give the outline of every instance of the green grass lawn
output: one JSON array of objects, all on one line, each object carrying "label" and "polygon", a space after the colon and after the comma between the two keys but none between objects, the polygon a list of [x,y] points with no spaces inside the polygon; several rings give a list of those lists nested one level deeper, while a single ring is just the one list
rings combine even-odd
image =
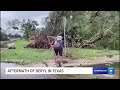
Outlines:
[{"label": "green grass lawn", "polygon": [[23,47],[25,46],[30,43],[30,42],[23,40],[19,40],[15,43],[14,47],[15,45],[16,49],[9,49],[1,53],[1,61],[4,62],[14,62],[18,64],[24,64],[35,63],[40,62],[44,60],[48,60],[52,59],[52,55],[53,57],[52,52],[53,51],[41,49],[39,50],[35,49],[25,48]]},{"label": "green grass lawn", "polygon": [[92,60],[92,57],[97,57],[111,55],[119,55],[119,51],[115,50],[103,50],[89,49],[84,49],[74,48],[71,48],[67,49],[67,51],[70,55],[71,53],[72,58],[78,59],[81,58],[91,58]]},{"label": "green grass lawn", "polygon": [[[37,50],[39,49],[24,48],[24,46],[25,46],[30,43],[30,42],[23,40],[17,40],[14,46],[17,48],[15,49],[9,49],[2,52],[1,53],[1,62],[8,62],[20,64],[25,64],[36,63],[41,62],[45,60],[51,60],[53,56],[53,54],[51,50],[43,49]],[[113,55],[119,55],[119,51],[113,50],[108,51],[104,50],[100,50],[88,49],[70,48],[68,50],[70,54],[71,52],[72,57],[77,59],[80,58],[85,58],[96,57],[100,56]]]}]

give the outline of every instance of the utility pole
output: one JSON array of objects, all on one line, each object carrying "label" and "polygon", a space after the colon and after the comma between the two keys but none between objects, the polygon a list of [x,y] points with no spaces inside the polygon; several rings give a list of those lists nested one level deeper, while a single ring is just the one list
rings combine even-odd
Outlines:
[{"label": "utility pole", "polygon": [[65,31],[66,25],[66,17],[63,17],[64,30],[64,46],[65,58],[66,56],[66,35]]}]

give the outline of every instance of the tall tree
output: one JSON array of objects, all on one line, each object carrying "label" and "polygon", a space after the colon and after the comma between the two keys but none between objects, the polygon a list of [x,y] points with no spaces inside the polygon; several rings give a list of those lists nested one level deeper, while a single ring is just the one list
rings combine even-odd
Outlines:
[{"label": "tall tree", "polygon": [[0,35],[1,33],[0,37],[0,41],[7,41],[8,39],[7,34],[4,32],[0,31]]},{"label": "tall tree", "polygon": [[[49,16],[45,19],[45,23],[46,22],[44,31],[46,34],[56,36],[58,33],[63,32],[63,28],[62,19],[63,16],[66,16],[67,20],[66,32],[67,31],[69,35],[69,36],[72,40],[74,43],[76,40],[76,38],[81,39],[78,41],[82,41],[82,43],[90,41],[94,39],[95,41],[95,37],[100,35],[100,33],[106,34],[108,33],[110,34],[111,32],[112,36],[111,37],[104,39],[103,38],[104,42],[96,39],[96,43],[97,47],[101,46],[101,47],[105,48],[105,47],[113,49],[114,48],[118,49],[118,45],[119,39],[118,41],[119,33],[118,35],[119,29],[119,18],[115,18],[118,17],[119,17],[119,13],[116,11],[52,11],[54,12],[50,12]],[[69,17],[72,16],[72,18]],[[109,44],[110,42],[111,44],[111,45]]]},{"label": "tall tree", "polygon": [[12,29],[10,28],[18,30],[20,25],[21,25],[22,22],[21,21],[17,19],[12,19],[14,20],[8,20],[7,24],[8,28],[9,28]]},{"label": "tall tree", "polygon": [[15,30],[19,30],[24,33],[24,36],[25,34],[27,41],[29,37],[29,35],[34,35],[37,29],[38,24],[39,25],[37,21],[28,19],[29,20],[25,20],[21,21],[17,19],[13,19],[15,20],[9,20],[7,23],[9,28],[11,28]]},{"label": "tall tree", "polygon": [[25,20],[24,19],[21,25],[21,29],[24,33],[26,36],[27,41],[29,37],[29,35],[32,35],[36,33],[34,32],[38,29],[35,27],[39,25],[37,21],[32,20],[28,19],[27,21]]}]

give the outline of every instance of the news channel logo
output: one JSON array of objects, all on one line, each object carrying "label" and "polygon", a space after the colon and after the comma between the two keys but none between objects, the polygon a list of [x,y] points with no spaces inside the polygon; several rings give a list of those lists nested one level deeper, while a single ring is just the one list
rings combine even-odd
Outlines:
[{"label": "news channel logo", "polygon": [[115,73],[115,69],[112,67],[108,67],[108,74],[114,74]]},{"label": "news channel logo", "polygon": [[114,74],[115,72],[115,68],[111,67],[94,67],[93,70],[93,74]]}]

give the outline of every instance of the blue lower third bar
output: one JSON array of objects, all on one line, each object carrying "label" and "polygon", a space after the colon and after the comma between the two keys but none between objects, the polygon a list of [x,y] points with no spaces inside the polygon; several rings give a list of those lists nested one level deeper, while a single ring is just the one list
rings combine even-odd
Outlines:
[{"label": "blue lower third bar", "polygon": [[114,68],[112,67],[94,67],[93,70],[93,74],[114,74],[115,72]]}]

